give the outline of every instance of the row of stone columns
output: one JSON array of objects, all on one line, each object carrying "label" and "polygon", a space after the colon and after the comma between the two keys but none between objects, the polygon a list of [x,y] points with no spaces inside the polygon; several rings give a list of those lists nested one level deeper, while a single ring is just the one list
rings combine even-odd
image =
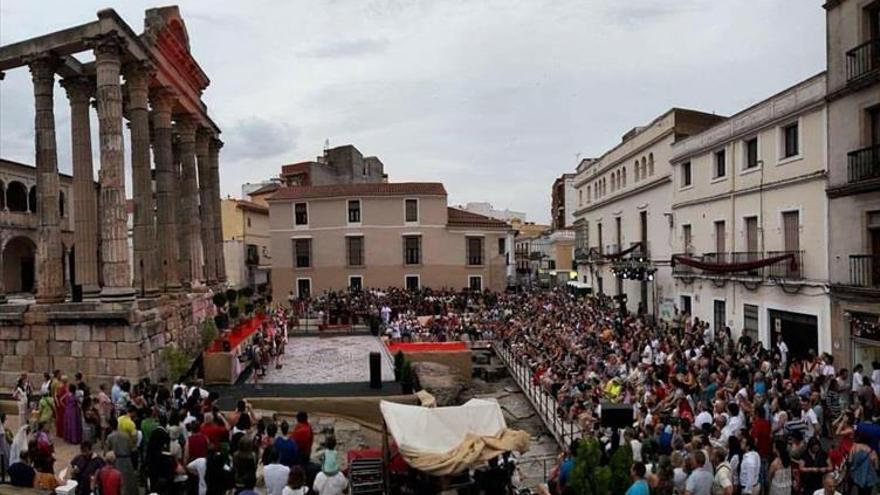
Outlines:
[{"label": "row of stone columns", "polygon": [[[154,69],[147,63],[123,63],[121,40],[111,34],[94,42],[96,83],[86,77],[67,77],[61,81],[70,102],[75,222],[76,279],[86,298],[99,297],[106,302],[132,300],[136,294],[153,295],[160,291],[175,291],[205,283],[212,285],[225,282],[219,212],[219,151],[221,144],[210,128],[200,126],[194,115],[174,115],[176,97],[170,89],[150,87]],[[29,60],[35,95],[35,137],[38,205],[58,205],[59,190],[53,96],[57,59],[47,55]],[[36,295],[37,303],[53,303],[65,300],[59,209],[39,207]],[[132,186],[134,209],[132,241],[133,259],[129,255],[124,163],[123,92],[128,94],[126,107],[131,137]],[[100,165],[100,198],[95,195],[91,145],[90,102],[94,94],[99,121]],[[155,198],[151,165],[151,147],[155,168]],[[5,299],[0,285],[0,303]]]}]

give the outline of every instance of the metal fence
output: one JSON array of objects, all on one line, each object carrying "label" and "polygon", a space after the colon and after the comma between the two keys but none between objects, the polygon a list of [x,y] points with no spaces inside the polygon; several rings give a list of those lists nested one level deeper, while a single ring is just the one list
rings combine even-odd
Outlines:
[{"label": "metal fence", "polygon": [[511,376],[521,389],[545,425],[562,449],[566,449],[574,439],[581,438],[582,434],[579,425],[566,420],[560,416],[558,403],[555,398],[540,386],[535,384],[533,379],[534,375],[530,367],[517,358],[505,343],[496,340],[494,347],[496,353],[504,364]]}]

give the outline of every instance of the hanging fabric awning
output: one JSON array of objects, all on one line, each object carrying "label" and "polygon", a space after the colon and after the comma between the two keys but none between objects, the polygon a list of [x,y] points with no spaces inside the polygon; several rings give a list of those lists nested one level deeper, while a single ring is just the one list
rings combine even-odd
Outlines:
[{"label": "hanging fabric awning", "polygon": [[750,261],[735,263],[714,263],[702,261],[688,256],[676,255],[672,256],[672,265],[679,264],[699,269],[707,272],[718,273],[727,273],[752,270],[768,266],[787,260],[790,262],[790,269],[797,272],[798,264],[795,255],[791,253],[766,258],[763,258]]},{"label": "hanging fabric awning", "polygon": [[611,254],[600,254],[603,258],[608,259],[617,259],[622,257],[633,252],[638,248],[642,246],[642,242],[636,242],[628,248],[619,252]]}]

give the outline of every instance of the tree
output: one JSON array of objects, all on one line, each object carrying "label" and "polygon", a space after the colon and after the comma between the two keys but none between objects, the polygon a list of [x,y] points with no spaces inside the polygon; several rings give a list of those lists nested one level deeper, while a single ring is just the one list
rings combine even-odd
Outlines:
[{"label": "tree", "polygon": [[601,466],[601,447],[598,441],[592,438],[582,438],[575,457],[575,464],[570,477],[570,484],[577,495],[610,495],[618,492],[612,492],[612,472],[610,466]]}]

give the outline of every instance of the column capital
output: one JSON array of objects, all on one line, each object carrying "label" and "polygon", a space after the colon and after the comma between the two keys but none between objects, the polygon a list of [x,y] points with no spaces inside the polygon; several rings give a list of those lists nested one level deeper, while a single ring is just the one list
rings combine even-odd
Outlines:
[{"label": "column capital", "polygon": [[96,58],[108,57],[119,57],[126,42],[117,33],[108,33],[90,39],[86,41],[87,46],[91,47],[94,51]]},{"label": "column capital", "polygon": [[213,131],[206,127],[199,127],[196,132],[196,151],[197,155],[202,156],[208,155],[210,142],[213,136]]},{"label": "column capital", "polygon": [[220,151],[219,150],[224,146],[224,142],[215,135],[212,139],[211,139],[209,144],[212,150]]},{"label": "column capital", "polygon": [[196,119],[191,114],[185,114],[177,117],[175,120],[175,128],[178,132],[181,143],[185,143],[194,142],[196,138],[196,133],[198,126]]},{"label": "column capital", "polygon": [[59,59],[50,53],[41,53],[29,57],[25,60],[30,70],[34,82],[45,79],[54,79],[55,71],[60,63]]},{"label": "column capital", "polygon": [[92,79],[84,76],[73,76],[63,78],[60,83],[65,90],[71,103],[77,103],[88,104],[91,98],[95,96],[96,85]]}]

